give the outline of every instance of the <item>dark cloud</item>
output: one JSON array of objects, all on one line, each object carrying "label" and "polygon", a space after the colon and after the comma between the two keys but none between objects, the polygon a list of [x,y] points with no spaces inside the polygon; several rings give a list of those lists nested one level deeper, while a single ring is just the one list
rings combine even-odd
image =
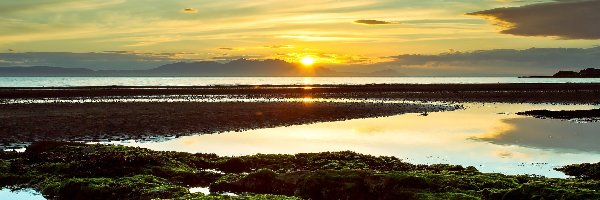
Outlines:
[{"label": "dark cloud", "polygon": [[377,20],[357,20],[353,22],[356,23],[361,24],[374,25],[378,25],[393,24],[393,22]]},{"label": "dark cloud", "polygon": [[447,53],[429,55],[421,54],[406,54],[388,57],[391,61],[384,62],[365,65],[343,66],[331,69],[338,70],[361,71],[372,70],[393,69],[409,76],[510,76],[533,75],[551,75],[560,70],[573,70],[578,71],[585,68],[592,67],[600,68],[600,47],[586,49],[578,48],[532,48],[523,50],[507,49],[483,50],[468,52],[462,52],[454,51]]},{"label": "dark cloud", "polygon": [[256,59],[264,57],[260,55],[232,55],[224,54],[220,56],[211,57],[213,58],[210,59],[222,62],[226,62],[234,60],[243,59]]},{"label": "dark cloud", "polygon": [[524,36],[556,36],[565,39],[600,39],[600,25],[597,23],[600,22],[600,0],[564,0],[547,3],[541,3],[518,7],[500,8],[470,13],[467,15],[475,15],[489,18],[496,21],[498,25],[505,28],[501,33]]},{"label": "dark cloud", "polygon": [[191,13],[189,14],[196,13],[199,11],[197,9],[193,8],[186,8],[181,11],[181,12],[186,13]]},{"label": "dark cloud", "polygon": [[116,50],[114,51],[102,51],[105,53],[110,53],[123,54],[127,54],[132,53],[134,52],[126,51]]}]

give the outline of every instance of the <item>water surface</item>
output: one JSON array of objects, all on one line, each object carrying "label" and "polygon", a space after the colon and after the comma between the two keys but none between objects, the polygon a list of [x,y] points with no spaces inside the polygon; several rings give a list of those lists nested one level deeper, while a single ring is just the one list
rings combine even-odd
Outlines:
[{"label": "water surface", "polygon": [[43,197],[42,194],[32,189],[22,189],[14,191],[9,190],[11,189],[4,188],[0,190],[0,199],[13,200],[43,200],[47,199]]},{"label": "water surface", "polygon": [[358,85],[367,84],[422,84],[449,83],[463,84],[474,83],[600,83],[600,78],[528,78],[506,77],[309,77],[202,77],[0,77],[0,87],[58,87],[81,86],[190,86],[231,85],[289,85],[332,84]]},{"label": "water surface", "polygon": [[552,119],[539,119],[513,114],[520,111],[535,109],[568,110],[579,109],[589,109],[597,107],[589,105],[514,104],[482,104],[472,103],[464,105],[468,108],[463,110],[435,113],[424,116],[417,114],[408,114],[389,117],[362,119],[263,129],[240,132],[229,132],[218,134],[187,136],[156,143],[116,142],[130,146],[138,146],[158,150],[212,153],[220,155],[250,155],[259,153],[280,154],[350,150],[364,154],[394,156],[411,163],[432,164],[441,163],[474,166],[484,172],[496,172],[508,174],[534,174],[552,177],[565,177],[562,173],[552,170],[553,167],[569,164],[600,161],[600,147],[596,146],[600,138],[600,122],[582,123]]}]

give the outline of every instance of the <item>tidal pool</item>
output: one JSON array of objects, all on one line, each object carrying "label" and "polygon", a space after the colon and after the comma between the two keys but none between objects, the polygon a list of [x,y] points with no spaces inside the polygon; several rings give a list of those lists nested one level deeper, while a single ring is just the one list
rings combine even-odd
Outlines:
[{"label": "tidal pool", "polygon": [[0,190],[0,199],[21,200],[44,200],[47,199],[43,197],[42,194],[32,189],[27,189],[13,190],[5,188],[1,189]]},{"label": "tidal pool", "polygon": [[420,164],[433,164],[440,163],[473,166],[483,172],[496,172],[508,174],[534,174],[552,177],[567,177],[551,168],[563,165],[586,162],[600,162],[600,147],[596,144],[600,139],[600,122],[578,123],[579,122],[551,119],[541,119],[513,114],[517,112],[536,109],[561,110],[577,110],[599,108],[594,105],[513,104],[467,103],[464,110],[430,113],[427,117],[416,114],[407,114],[389,117],[372,118],[253,130],[241,132],[231,132],[180,137],[172,140],[154,143],[112,142],[129,146],[137,146],[157,150],[189,152],[215,153],[219,155],[248,155],[260,153],[271,154],[287,154],[330,151],[344,151],[348,150],[366,154],[377,155],[395,156],[411,163]]}]

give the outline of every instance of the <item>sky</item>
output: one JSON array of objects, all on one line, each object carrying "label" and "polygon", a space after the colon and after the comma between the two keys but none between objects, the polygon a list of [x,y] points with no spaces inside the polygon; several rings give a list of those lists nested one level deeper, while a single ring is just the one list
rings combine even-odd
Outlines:
[{"label": "sky", "polygon": [[[40,0],[0,1],[0,66],[48,65],[66,67],[83,67],[96,69],[138,69],[151,68],[172,62],[210,60],[225,62],[241,58],[252,59],[280,59],[290,62],[298,62],[307,55],[315,59],[315,64],[343,71],[372,71],[391,69],[412,75],[494,75],[547,73],[560,68],[576,69],[595,66],[593,62],[569,65],[570,61],[581,59],[595,61],[599,59],[600,29],[597,23],[600,19],[600,0],[533,0],[529,1],[493,0],[436,0],[420,1],[398,0],[316,0],[291,1],[269,0],[255,1],[237,0]],[[558,65],[540,61],[540,57],[556,55],[558,51],[563,58]],[[517,60],[505,55],[508,51],[527,60]],[[483,54],[495,59],[486,63]],[[454,57],[445,60],[439,57]],[[413,62],[416,57],[422,60]]]}]

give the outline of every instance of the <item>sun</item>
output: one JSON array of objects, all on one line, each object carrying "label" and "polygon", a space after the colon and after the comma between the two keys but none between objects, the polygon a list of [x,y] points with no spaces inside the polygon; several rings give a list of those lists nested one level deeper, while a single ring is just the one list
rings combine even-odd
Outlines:
[{"label": "sun", "polygon": [[307,57],[303,57],[300,61],[303,65],[308,66],[310,66],[314,64],[315,63],[315,59],[309,56],[305,56]]}]

